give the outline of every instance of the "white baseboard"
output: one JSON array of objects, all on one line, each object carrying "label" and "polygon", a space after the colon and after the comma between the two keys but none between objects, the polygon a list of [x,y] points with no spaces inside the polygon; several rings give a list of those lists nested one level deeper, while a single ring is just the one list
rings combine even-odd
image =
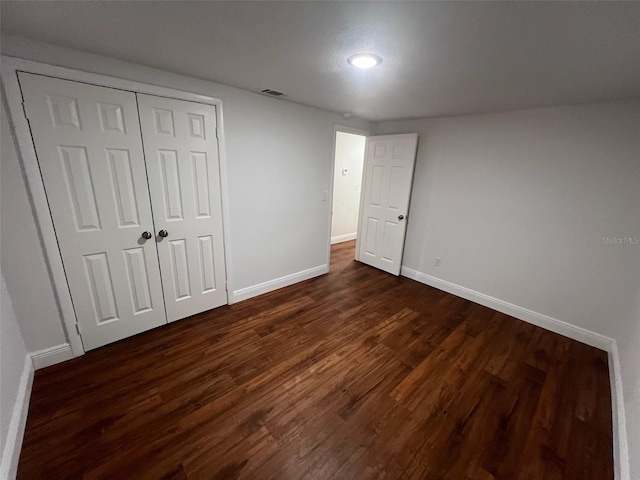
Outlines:
[{"label": "white baseboard", "polygon": [[54,347],[30,353],[25,355],[24,365],[13,410],[0,465],[0,480],[15,479],[24,434],[35,370],[59,363],[74,358],[70,344],[63,344]]},{"label": "white baseboard", "polygon": [[630,473],[630,464],[626,426],[626,422],[623,391],[621,373],[619,355],[616,341],[614,339],[609,355],[610,379],[612,398],[613,449],[614,457],[614,471],[616,480],[631,480]]},{"label": "white baseboard", "polygon": [[34,352],[30,354],[35,370],[43,368],[72,359],[74,356],[70,344],[67,343]]},{"label": "white baseboard", "polygon": [[417,281],[480,304],[540,327],[606,351],[611,351],[613,339],[540,313],[533,311],[487,295],[403,266],[400,274]]},{"label": "white baseboard", "polygon": [[329,272],[329,266],[325,264],[292,274],[288,275],[252,286],[237,290],[232,292],[232,304],[244,300],[266,293],[318,276]]},{"label": "white baseboard", "polygon": [[14,479],[16,476],[18,464],[24,433],[34,375],[34,367],[30,356],[28,353],[25,357],[23,370],[18,388],[16,400],[14,405],[10,422],[6,437],[6,441],[0,465],[0,479]]},{"label": "white baseboard", "polygon": [[352,240],[356,239],[357,235],[356,231],[352,233],[331,237],[331,245]]}]

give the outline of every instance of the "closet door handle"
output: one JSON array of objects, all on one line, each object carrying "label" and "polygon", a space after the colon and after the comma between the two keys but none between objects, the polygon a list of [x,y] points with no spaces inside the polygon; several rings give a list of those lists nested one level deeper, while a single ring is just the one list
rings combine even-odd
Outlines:
[{"label": "closet door handle", "polygon": [[144,231],[141,236],[145,239],[150,239],[152,238],[152,234],[150,232],[146,231]]},{"label": "closet door handle", "polygon": [[168,236],[168,231],[164,229],[163,229],[159,231],[158,234],[160,237],[164,237],[163,238]]}]

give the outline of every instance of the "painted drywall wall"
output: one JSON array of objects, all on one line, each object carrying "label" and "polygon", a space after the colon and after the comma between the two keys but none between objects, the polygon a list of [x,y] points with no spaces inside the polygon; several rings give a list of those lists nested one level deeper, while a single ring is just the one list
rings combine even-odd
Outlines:
[{"label": "painted drywall wall", "polygon": [[9,453],[5,454],[5,449],[7,445],[8,435],[14,409],[18,395],[21,378],[27,353],[16,319],[11,300],[6,288],[4,275],[0,271],[0,457],[2,461],[0,476],[8,470],[11,457]]},{"label": "painted drywall wall", "polygon": [[33,352],[65,343],[66,339],[61,321],[61,317],[47,266],[45,262],[45,256],[31,206],[26,184],[16,150],[3,98],[1,108],[0,215],[2,225],[0,231],[0,261],[16,315],[19,319],[27,350]]},{"label": "painted drywall wall", "polygon": [[[418,131],[420,137],[403,265],[418,271],[614,338],[619,331],[619,319],[635,319],[633,298],[638,294],[640,245],[616,245],[617,238],[640,236],[640,100],[582,106],[549,108],[505,113],[378,124],[377,134],[386,134]],[[443,259],[439,267],[434,266],[435,256]]]},{"label": "painted drywall wall", "polygon": [[[323,192],[328,192],[333,178],[332,166],[334,123],[369,130],[369,124],[355,118],[345,119],[337,114],[284,101],[210,82],[16,37],[2,36],[2,54],[197,93],[222,99],[228,172],[230,240],[231,263],[227,265],[232,289],[236,291],[327,264],[327,245],[330,234],[330,203],[323,199]],[[59,338],[44,345],[39,341],[48,325],[55,325],[61,334],[60,320],[52,315],[44,319],[38,317],[40,332],[24,331],[26,341],[31,345],[37,343],[40,349],[60,344]],[[16,252],[13,261],[18,265],[26,266],[33,255],[42,255],[40,245],[23,246],[22,250]],[[15,287],[14,301],[18,310],[20,303],[30,301],[25,293],[29,288]],[[20,219],[30,229],[35,228],[33,216]],[[13,280],[7,275],[8,289],[13,289]],[[39,339],[32,343],[31,333]],[[11,238],[17,243],[21,238]]]},{"label": "painted drywall wall", "polygon": [[[640,100],[449,118],[380,123],[375,130],[379,134],[418,132],[420,136],[403,265],[418,271],[618,340],[629,448],[632,459],[632,478],[640,478],[639,458],[633,453],[640,450],[639,352],[640,239]],[[443,259],[440,267],[434,265],[435,256]]]},{"label": "painted drywall wall", "polygon": [[630,458],[630,479],[636,479],[640,478],[640,433],[640,305],[640,287],[638,287],[637,308],[638,312],[634,321],[629,322],[627,333],[621,334],[617,340],[621,370],[621,376],[623,388],[624,408],[626,420],[627,448]]},{"label": "painted drywall wall", "polygon": [[333,192],[333,205],[331,235],[331,242],[336,243],[356,238],[362,177],[366,138],[365,136],[336,131],[335,162]]}]

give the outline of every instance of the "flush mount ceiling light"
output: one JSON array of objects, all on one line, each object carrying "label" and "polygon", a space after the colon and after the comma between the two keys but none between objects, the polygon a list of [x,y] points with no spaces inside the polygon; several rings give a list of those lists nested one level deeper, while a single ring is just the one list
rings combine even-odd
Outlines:
[{"label": "flush mount ceiling light", "polygon": [[369,69],[381,63],[382,59],[378,56],[373,54],[367,53],[361,53],[350,56],[347,60],[350,64],[358,68],[363,69]]}]

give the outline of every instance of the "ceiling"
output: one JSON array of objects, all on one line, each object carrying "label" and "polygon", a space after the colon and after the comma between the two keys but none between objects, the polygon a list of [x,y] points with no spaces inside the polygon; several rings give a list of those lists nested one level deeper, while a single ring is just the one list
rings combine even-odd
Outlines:
[{"label": "ceiling", "polygon": [[[201,2],[1,2],[3,32],[252,90],[273,89],[286,93],[288,100],[377,121],[403,118],[443,116],[640,97],[640,2]],[[362,72],[347,64],[346,57],[365,50],[383,57],[382,65]]]}]

